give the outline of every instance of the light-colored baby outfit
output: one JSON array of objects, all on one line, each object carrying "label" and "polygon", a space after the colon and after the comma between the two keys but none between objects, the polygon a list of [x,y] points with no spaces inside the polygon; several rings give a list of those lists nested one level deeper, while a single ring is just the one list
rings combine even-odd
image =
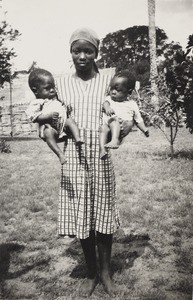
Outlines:
[{"label": "light-colored baby outfit", "polygon": [[143,120],[141,114],[139,110],[138,104],[133,100],[132,99],[121,102],[115,101],[112,100],[110,96],[109,96],[105,98],[110,104],[110,105],[115,112],[115,114],[111,116],[107,116],[104,112],[103,117],[103,123],[109,125],[109,121],[110,122],[118,118],[118,119],[122,119],[123,121],[127,120],[128,121],[139,123],[143,122]]},{"label": "light-colored baby outfit", "polygon": [[52,126],[57,132],[59,137],[61,137],[65,135],[64,128],[67,117],[67,112],[66,108],[62,102],[56,98],[50,99],[38,99],[34,98],[30,103],[26,111],[27,116],[31,121],[35,123],[38,116],[42,114],[47,114],[53,112],[58,112],[59,114],[58,121],[54,123],[51,124],[51,128]]}]

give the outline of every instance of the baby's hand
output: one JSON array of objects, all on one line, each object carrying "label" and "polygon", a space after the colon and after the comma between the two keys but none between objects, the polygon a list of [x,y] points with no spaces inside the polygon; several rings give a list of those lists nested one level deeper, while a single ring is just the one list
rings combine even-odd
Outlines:
[{"label": "baby's hand", "polygon": [[109,105],[109,107],[105,109],[105,112],[107,116],[111,116],[115,114],[115,112]]}]

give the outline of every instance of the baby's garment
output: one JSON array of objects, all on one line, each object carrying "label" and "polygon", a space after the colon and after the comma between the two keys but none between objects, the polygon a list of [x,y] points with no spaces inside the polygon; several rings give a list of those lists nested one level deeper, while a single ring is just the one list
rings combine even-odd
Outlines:
[{"label": "baby's garment", "polygon": [[143,122],[139,108],[137,104],[134,100],[127,100],[122,102],[118,102],[111,100],[110,96],[105,99],[110,103],[110,105],[115,112],[115,115],[109,116],[111,117],[107,116],[104,112],[103,117],[103,119],[105,124],[109,124],[109,121],[111,121],[116,118],[120,118],[125,121],[125,120],[133,122],[134,120],[136,123],[140,123]]},{"label": "baby's garment", "polygon": [[67,117],[67,112],[65,106],[58,99],[54,98],[55,99],[35,99],[30,102],[29,106],[26,111],[27,118],[28,117],[32,122],[36,122],[36,121],[39,115],[44,114],[42,115],[48,114],[52,112],[56,112],[59,114],[57,122],[52,122],[51,126],[58,132],[59,137],[63,136],[64,134],[64,128]]}]

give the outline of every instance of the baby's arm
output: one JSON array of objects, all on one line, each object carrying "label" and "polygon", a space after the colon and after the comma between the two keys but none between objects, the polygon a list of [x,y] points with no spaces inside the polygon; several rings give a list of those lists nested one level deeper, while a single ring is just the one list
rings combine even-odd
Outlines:
[{"label": "baby's arm", "polygon": [[58,120],[59,113],[57,112],[52,112],[47,114],[42,114],[42,113],[37,116],[36,121],[36,122],[40,124],[40,125],[48,123],[49,124],[53,124],[51,123]]},{"label": "baby's arm", "polygon": [[139,123],[136,123],[136,126],[144,133],[146,137],[149,137],[149,132],[145,125],[143,121]]},{"label": "baby's arm", "polygon": [[114,115],[115,113],[115,112],[110,105],[109,101],[106,100],[103,104],[103,109],[104,113],[108,116]]},{"label": "baby's arm", "polygon": [[138,106],[136,102],[135,104],[134,111],[134,120],[137,127],[143,132],[146,137],[149,137],[149,132],[145,125],[142,117]]}]

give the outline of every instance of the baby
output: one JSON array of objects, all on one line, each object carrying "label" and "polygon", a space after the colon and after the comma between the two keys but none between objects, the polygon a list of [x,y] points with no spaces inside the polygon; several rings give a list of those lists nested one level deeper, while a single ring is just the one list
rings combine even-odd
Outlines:
[{"label": "baby", "polygon": [[[149,132],[146,128],[140,113],[139,108],[136,102],[129,98],[135,88],[135,84],[136,82],[133,73],[128,70],[123,70],[116,73],[112,79],[110,85],[110,96],[108,96],[103,104],[103,124],[100,130],[100,158],[105,159],[107,154],[106,149],[107,148],[117,149],[121,143],[120,132],[121,134],[121,123],[123,122],[127,124],[128,132],[129,133],[134,125],[135,124],[145,135],[147,137],[149,136]],[[107,143],[108,139],[109,133],[111,133],[111,141]]]},{"label": "baby", "polygon": [[37,68],[30,73],[28,81],[30,87],[36,98],[37,99],[32,100],[29,106],[26,111],[28,118],[33,122],[37,122],[39,125],[39,135],[42,139],[46,141],[48,145],[57,156],[62,164],[67,163],[63,153],[60,149],[57,143],[59,139],[66,135],[65,131],[69,130],[75,140],[77,146],[84,143],[81,139],[79,134],[79,130],[73,119],[67,114],[67,109],[65,106],[58,98],[55,86],[54,78],[50,72],[46,70]]}]

